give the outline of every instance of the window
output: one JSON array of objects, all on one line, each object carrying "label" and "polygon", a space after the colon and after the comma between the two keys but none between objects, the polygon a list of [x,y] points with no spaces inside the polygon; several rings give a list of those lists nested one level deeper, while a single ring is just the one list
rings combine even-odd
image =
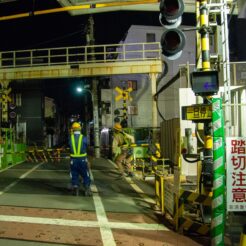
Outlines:
[{"label": "window", "polygon": [[156,42],[156,37],[155,33],[147,33],[146,36],[146,42]]}]

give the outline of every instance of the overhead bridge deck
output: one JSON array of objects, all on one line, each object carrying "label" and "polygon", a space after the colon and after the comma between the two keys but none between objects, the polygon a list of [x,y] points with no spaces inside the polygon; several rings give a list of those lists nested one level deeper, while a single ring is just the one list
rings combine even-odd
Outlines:
[{"label": "overhead bridge deck", "polygon": [[79,77],[102,76],[125,74],[154,74],[162,72],[162,65],[160,43],[156,42],[154,43],[139,43],[117,44],[73,47],[64,47],[45,49],[21,50],[0,52],[0,80],[11,80],[58,78]]}]

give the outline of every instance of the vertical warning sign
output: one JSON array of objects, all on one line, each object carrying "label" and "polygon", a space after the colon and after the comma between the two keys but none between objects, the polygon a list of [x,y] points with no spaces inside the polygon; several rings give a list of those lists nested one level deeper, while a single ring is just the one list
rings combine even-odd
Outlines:
[{"label": "vertical warning sign", "polygon": [[246,211],[246,137],[228,137],[226,140],[226,152],[227,174],[227,211]]}]

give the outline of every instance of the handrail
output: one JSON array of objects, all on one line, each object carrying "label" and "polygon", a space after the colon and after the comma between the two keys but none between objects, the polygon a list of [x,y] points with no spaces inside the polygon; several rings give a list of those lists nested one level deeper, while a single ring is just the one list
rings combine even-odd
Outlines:
[{"label": "handrail", "polygon": [[65,65],[69,65],[97,63],[120,62],[130,61],[157,60],[161,59],[161,50],[159,42],[154,42],[152,43],[132,43],[116,44],[98,45],[78,46],[64,47],[48,48],[25,50],[4,51],[0,52],[0,69],[11,68],[29,67],[44,66]]}]

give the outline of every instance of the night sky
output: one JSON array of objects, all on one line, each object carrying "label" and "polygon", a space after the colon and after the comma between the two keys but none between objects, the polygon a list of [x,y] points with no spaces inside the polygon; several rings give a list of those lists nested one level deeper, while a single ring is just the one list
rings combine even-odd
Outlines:
[{"label": "night sky", "polygon": [[[0,21],[0,33],[1,37],[0,42],[0,50],[27,49],[49,47],[62,46],[85,45],[85,29],[89,15],[70,16],[67,12],[63,12],[61,13],[49,14],[45,15],[28,17],[24,18],[5,21]],[[154,12],[111,12],[107,13],[93,14],[95,25],[94,24],[95,34],[95,38],[96,44],[117,43],[123,38],[129,27],[133,24],[160,25],[158,19],[158,13]],[[3,16],[8,15],[7,12],[0,11],[0,15]],[[28,10],[19,11],[20,14]],[[0,9],[2,9],[0,3]]]},{"label": "night sky", "polygon": [[[60,12],[62,13],[49,14],[37,16],[32,16],[23,18],[4,21],[0,21],[0,50],[27,49],[61,46],[85,45],[85,28],[89,15],[70,16],[67,12]],[[117,43],[124,38],[124,36],[131,25],[147,25],[160,26],[158,12],[126,11],[119,11],[117,12],[98,13],[93,15],[95,24],[95,40],[96,44],[102,44]],[[13,2],[0,4],[0,16],[6,16],[21,13],[25,13],[40,10],[56,8],[61,6],[54,0],[18,0]],[[186,18],[184,18],[185,24],[195,25],[195,16],[193,16],[186,14]]]},{"label": "night sky", "polygon": [[[85,33],[86,26],[89,15],[70,16],[66,11],[61,13],[49,14],[37,16],[32,16],[23,18],[4,21],[0,21],[0,50],[9,50],[26,49],[45,48],[61,46],[77,46],[86,44]],[[131,25],[141,25],[160,26],[158,12],[126,11],[120,11],[116,12],[111,12],[94,14],[95,44],[111,44],[120,42],[125,36],[128,30]],[[18,0],[8,3],[0,3],[0,16],[4,16],[41,10],[56,8],[60,7],[56,0]],[[239,20],[232,18],[229,31],[231,48],[232,52],[237,53],[237,48],[243,46],[239,44],[241,39],[245,40],[245,30],[240,30],[240,37],[238,37],[238,26],[245,24],[245,20]],[[195,26],[195,14],[184,14],[182,24]],[[246,52],[240,51],[241,54]]]}]

